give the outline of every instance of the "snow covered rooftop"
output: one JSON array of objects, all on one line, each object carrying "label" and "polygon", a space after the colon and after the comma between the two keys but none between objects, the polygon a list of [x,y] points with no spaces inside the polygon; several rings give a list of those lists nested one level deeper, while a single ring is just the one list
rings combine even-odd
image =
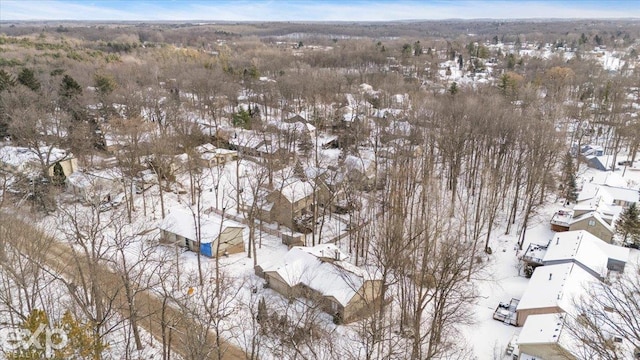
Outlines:
[{"label": "snow covered rooftop", "polygon": [[313,195],[314,189],[310,182],[306,181],[302,181],[297,179],[292,179],[283,186],[277,188],[281,193],[289,202],[294,203],[308,197]]},{"label": "snow covered rooftop", "polygon": [[610,231],[612,234],[614,231],[614,227],[605,221],[602,214],[601,214],[597,211],[591,211],[593,212],[586,213],[574,218],[571,220],[571,224],[574,224],[578,222],[586,219],[591,218],[597,221],[604,227]]},{"label": "snow covered rooftop", "polygon": [[531,278],[528,286],[518,305],[517,310],[535,309],[544,308],[559,307],[565,311],[573,308],[573,298],[582,294],[585,290],[589,282],[598,281],[590,273],[573,263],[565,263],[563,264],[541,266],[536,268]]},{"label": "snow covered rooftop", "polygon": [[71,155],[66,151],[61,149],[44,146],[37,149],[31,149],[24,147],[4,146],[0,148],[0,162],[13,168],[21,172],[29,171],[40,164],[39,155],[48,160],[49,165],[64,159],[71,157]]},{"label": "snow covered rooftop", "polygon": [[315,131],[317,129],[311,124],[298,121],[292,123],[282,122],[278,122],[274,125],[281,131],[289,132],[302,133],[310,133]]},{"label": "snow covered rooftop", "polygon": [[562,209],[562,210],[557,211],[553,216],[551,220],[551,224],[554,224],[564,226],[569,226],[571,220],[573,216],[574,212],[571,210]]},{"label": "snow covered rooftop", "polygon": [[297,177],[296,172],[292,167],[288,167],[273,173],[273,190],[281,193],[291,204],[313,195],[314,191],[313,183],[311,180],[307,181],[303,181]]},{"label": "snow covered rooftop", "polygon": [[[324,296],[335,298],[342,306],[346,306],[362,286],[365,280],[372,279],[366,271],[344,260],[348,257],[333,244],[322,244],[314,247],[294,247],[286,254],[282,260],[273,264],[264,266],[264,272],[275,272],[291,287],[302,284],[318,292]],[[319,258],[330,258],[335,260],[329,261],[324,261]]]},{"label": "snow covered rooftop", "polygon": [[573,231],[561,233],[558,233],[557,236],[561,236],[572,237],[572,235],[576,233],[580,233],[579,239],[583,242],[590,242],[596,245],[597,248],[608,256],[609,258],[614,259],[621,261],[627,262],[629,258],[630,249],[610,244],[603,241],[594,235],[588,232],[583,230]]},{"label": "snow covered rooftop", "polygon": [[573,231],[557,233],[549,245],[543,260],[544,264],[566,261],[575,261],[593,272],[602,278],[606,277],[609,258],[615,259],[619,261],[626,262],[628,258],[629,249],[622,248],[606,243],[600,239],[588,232],[583,230]]},{"label": "snow covered rooftop", "polygon": [[229,143],[233,145],[238,146],[249,148],[256,148],[263,144],[265,140],[270,141],[270,137],[263,134],[259,134],[253,131],[249,130],[235,129],[235,131],[230,134]]},{"label": "snow covered rooftop", "polygon": [[[183,209],[173,208],[169,212],[165,218],[159,224],[159,229],[167,231],[191,240],[196,240],[196,229],[195,216],[191,213]],[[230,227],[239,228],[243,228],[243,225],[234,221],[227,219],[223,219],[218,216],[203,216],[200,217],[201,237],[201,243],[210,243],[217,239],[222,230]]]},{"label": "snow covered rooftop", "polygon": [[87,188],[93,186],[100,181],[118,181],[122,176],[119,171],[110,170],[92,171],[77,171],[67,176],[66,181],[72,185],[79,188]]},{"label": "snow covered rooftop", "polygon": [[537,315],[529,315],[518,337],[518,345],[532,345],[557,344],[565,350],[574,353],[578,345],[565,327],[565,319],[566,315],[562,314],[541,314]]}]

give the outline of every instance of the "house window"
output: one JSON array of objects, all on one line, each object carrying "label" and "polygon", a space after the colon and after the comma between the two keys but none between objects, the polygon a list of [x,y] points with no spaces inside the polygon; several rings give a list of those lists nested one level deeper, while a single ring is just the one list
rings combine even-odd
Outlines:
[{"label": "house window", "polygon": [[588,225],[592,227],[595,226],[595,222],[596,224],[595,220],[591,219],[593,220],[589,220]]},{"label": "house window", "polygon": [[335,302],[331,301],[330,303],[331,305],[331,309],[333,313],[337,313],[338,311],[338,306]]}]

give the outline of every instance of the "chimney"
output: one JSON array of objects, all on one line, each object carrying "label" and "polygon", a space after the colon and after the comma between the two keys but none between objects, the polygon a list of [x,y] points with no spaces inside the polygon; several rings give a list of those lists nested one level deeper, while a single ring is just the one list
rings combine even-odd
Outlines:
[{"label": "chimney", "polygon": [[338,249],[336,249],[335,252],[335,260],[339,261],[340,259],[340,254]]},{"label": "chimney", "polygon": [[552,280],[552,273],[550,273],[549,276],[549,280]]},{"label": "chimney", "polygon": [[556,245],[560,244],[559,243],[559,237],[556,237]]}]

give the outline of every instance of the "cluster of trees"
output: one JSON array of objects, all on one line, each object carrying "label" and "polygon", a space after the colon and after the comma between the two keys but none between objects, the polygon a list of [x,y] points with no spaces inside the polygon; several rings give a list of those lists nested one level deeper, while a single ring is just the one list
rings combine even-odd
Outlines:
[{"label": "cluster of trees", "polygon": [[[107,217],[95,203],[87,208],[63,204],[56,210],[59,232],[74,246],[72,251],[36,230],[25,232],[19,218],[0,216],[2,238],[31,240],[0,244],[4,291],[0,311],[10,314],[14,326],[28,326],[41,309],[52,323],[69,309],[81,316],[68,321],[86,334],[92,358],[100,359],[115,331],[126,332],[127,350],[144,347],[140,329],[160,325],[164,357],[168,359],[177,338],[183,345],[177,350],[186,358],[222,357],[225,337],[240,336],[252,360],[265,350],[284,357],[309,356],[328,359],[339,353],[346,359],[402,358],[425,359],[469,354],[465,344],[456,343],[460,326],[468,321],[470,307],[479,296],[472,280],[483,277],[496,232],[516,235],[520,249],[538,208],[555,194],[573,203],[576,199],[576,164],[566,141],[578,146],[593,138],[615,155],[625,147],[635,154],[640,144],[640,125],[629,113],[628,93],[638,74],[611,75],[589,60],[552,58],[548,60],[495,53],[469,39],[384,40],[339,39],[317,52],[306,39],[294,49],[253,37],[238,38],[226,32],[219,37],[237,39],[233,46],[200,38],[197,50],[185,47],[192,39],[174,41],[173,46],[115,46],[141,40],[159,42],[183,33],[183,27],[161,35],[144,29],[136,33],[126,27],[113,30],[109,51],[128,52],[128,60],[87,62],[72,57],[31,59],[28,66],[0,68],[0,133],[39,155],[43,177],[52,185],[39,200],[46,211],[55,210],[56,185],[65,181],[54,167],[55,179],[48,179],[47,169],[54,164],[39,150],[42,145],[71,149],[86,167],[107,151],[106,137],[114,139],[120,149],[114,153],[121,173],[125,198],[124,212]],[[265,159],[242,190],[238,176],[235,196],[219,193],[220,172],[202,170],[196,159],[195,147],[211,140],[222,147],[229,141],[216,130],[223,125],[258,131],[297,151],[294,176],[305,177],[303,164],[327,169],[318,142],[320,132],[337,134],[343,158],[373,153],[374,179],[365,187],[363,177],[349,176],[335,192],[345,195],[347,206],[352,229],[343,241],[357,264],[375,265],[383,280],[382,301],[368,304],[372,315],[354,326],[365,355],[330,341],[334,335],[321,326],[316,309],[300,310],[295,304],[267,305],[253,291],[246,300],[238,289],[248,284],[218,266],[207,270],[199,260],[197,276],[182,275],[176,255],[140,242],[133,224],[138,216],[165,216],[164,194],[175,185],[174,155],[187,153],[188,201],[197,220],[202,215],[205,178],[216,184],[211,191],[223,213],[235,205],[239,208],[245,197],[255,199],[289,159]],[[497,71],[505,70],[494,86],[470,89],[454,84],[431,91],[421,85],[437,83],[438,63],[447,60],[482,59],[492,56],[498,59]],[[264,120],[304,111],[317,130],[314,139],[272,129]],[[158,202],[143,191],[142,215],[133,200],[140,172],[148,167],[157,175]],[[258,201],[240,211],[250,225],[249,255],[256,262]],[[638,214],[634,207],[627,210],[617,229],[626,240],[638,238]],[[59,307],[46,289],[51,280],[61,285],[69,304]],[[249,324],[230,324],[240,303],[256,319]],[[346,93],[355,99],[354,120],[345,123]],[[321,238],[325,216],[311,224],[313,245]],[[401,114],[370,119],[374,109],[399,108]],[[393,135],[392,120],[409,124],[409,135]],[[313,217],[326,214],[329,208],[314,200]],[[132,261],[126,250],[141,243],[140,256]],[[360,91],[359,85],[366,82],[380,91],[374,95]],[[150,288],[162,290],[160,304],[149,295]],[[393,57],[408,71],[390,71]],[[70,29],[56,36],[90,32],[85,29]],[[408,100],[397,105],[394,94],[406,94]],[[199,290],[176,296],[177,290],[192,287]],[[87,37],[85,47],[101,46]],[[2,190],[8,186],[8,178],[2,173]],[[3,190],[0,205],[6,204]]]}]

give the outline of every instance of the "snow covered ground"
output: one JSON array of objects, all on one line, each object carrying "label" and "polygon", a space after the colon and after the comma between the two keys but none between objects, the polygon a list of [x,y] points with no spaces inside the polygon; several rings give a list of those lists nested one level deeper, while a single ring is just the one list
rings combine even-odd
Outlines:
[{"label": "snow covered ground", "polygon": [[[564,208],[562,198],[557,201],[546,205],[538,210],[531,227],[527,230],[522,252],[517,250],[517,234],[504,235],[504,227],[497,229],[490,245],[493,250],[493,254],[487,257],[489,264],[489,269],[485,272],[490,274],[490,278],[476,282],[482,298],[474,308],[476,324],[468,327],[464,331],[467,341],[472,345],[477,359],[496,359],[509,358],[504,352],[512,337],[520,332],[522,328],[509,325],[492,318],[493,313],[500,302],[508,302],[513,298],[520,299],[524,293],[529,281],[522,272],[518,258],[531,242],[538,243],[545,243],[553,237],[555,233],[550,230],[549,221],[556,211]],[[605,172],[586,167],[583,163],[578,174],[577,184],[589,182],[604,183],[607,179],[622,178],[628,186],[639,188],[640,180],[640,169],[620,169],[613,172]],[[640,264],[640,251],[631,249],[629,262]]]}]

